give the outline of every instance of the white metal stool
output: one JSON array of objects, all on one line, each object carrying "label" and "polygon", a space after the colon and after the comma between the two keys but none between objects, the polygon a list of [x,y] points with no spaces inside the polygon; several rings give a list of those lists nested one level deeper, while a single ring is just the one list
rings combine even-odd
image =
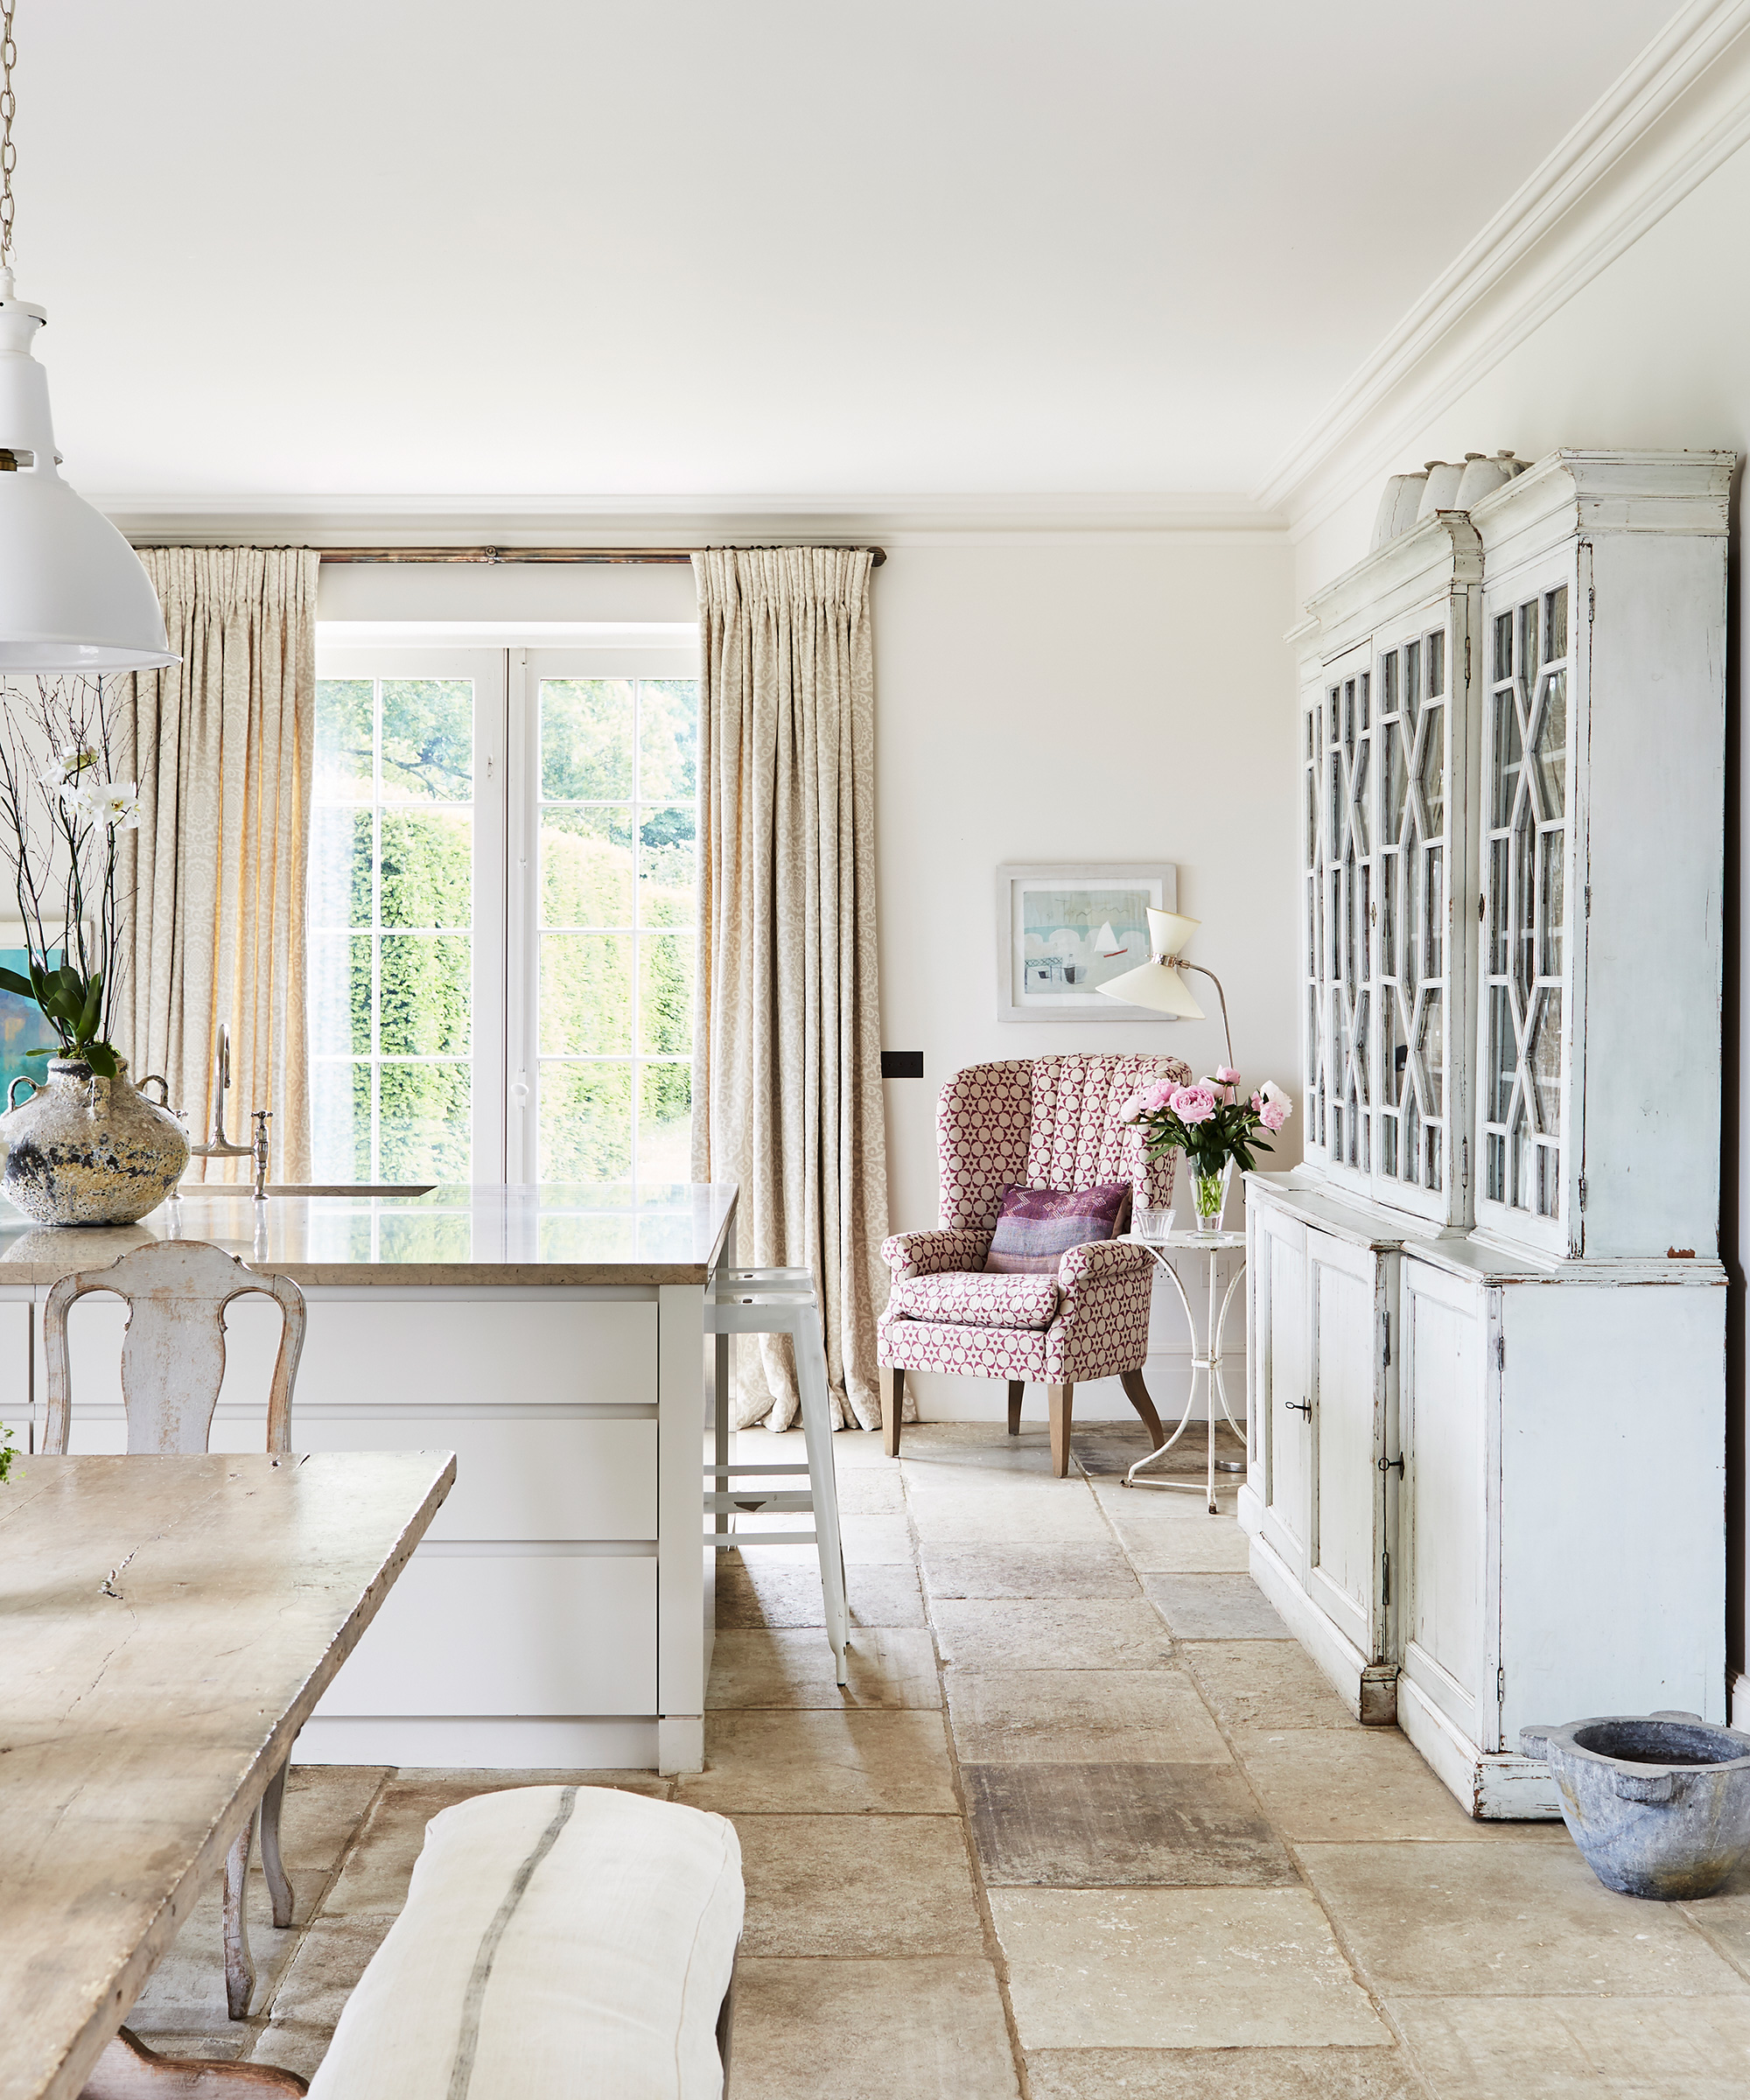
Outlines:
[{"label": "white metal stool", "polygon": [[[828,1641],[834,1655],[836,1683],[847,1682],[848,1608],[831,1440],[832,1424],[819,1306],[811,1275],[806,1269],[734,1269],[719,1270],[704,1308],[704,1331],[718,1337],[715,1464],[706,1469],[713,1483],[704,1505],[717,1518],[715,1545],[720,1552],[752,1544],[816,1546]],[[738,1466],[728,1463],[728,1349],[731,1338],[741,1334],[785,1334],[793,1341],[807,1464]],[[740,1539],[727,1528],[732,1515],[761,1511],[812,1513],[814,1530],[765,1533]],[[807,1489],[737,1489],[732,1483],[742,1476],[808,1475]]]}]

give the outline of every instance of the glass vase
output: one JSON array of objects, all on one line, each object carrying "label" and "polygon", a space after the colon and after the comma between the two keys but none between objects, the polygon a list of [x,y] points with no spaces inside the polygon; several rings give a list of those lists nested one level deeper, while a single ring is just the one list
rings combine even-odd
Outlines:
[{"label": "glass vase", "polygon": [[1226,1200],[1233,1164],[1229,1158],[1210,1171],[1194,1157],[1187,1156],[1186,1163],[1189,1176],[1192,1203],[1191,1229],[1200,1234],[1213,1236],[1221,1232]]}]

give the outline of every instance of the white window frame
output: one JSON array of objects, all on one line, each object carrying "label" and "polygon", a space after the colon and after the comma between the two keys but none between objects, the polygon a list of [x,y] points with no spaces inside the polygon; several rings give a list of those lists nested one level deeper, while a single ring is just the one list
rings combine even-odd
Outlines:
[{"label": "white window frame", "polygon": [[[504,1029],[494,1018],[504,1012],[506,951],[505,831],[507,768],[506,651],[497,649],[422,647],[355,648],[321,643],[318,651],[317,679],[470,678],[474,683],[474,790],[472,977],[472,1180],[477,1183],[499,1183],[505,1176],[506,1096]],[[312,1088],[322,1083],[325,1068],[310,1060]]]}]

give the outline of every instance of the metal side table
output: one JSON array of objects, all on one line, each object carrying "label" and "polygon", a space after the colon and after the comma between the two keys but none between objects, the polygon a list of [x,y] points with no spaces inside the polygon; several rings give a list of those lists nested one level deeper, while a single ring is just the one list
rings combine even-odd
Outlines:
[{"label": "metal side table", "polygon": [[[1144,1475],[1144,1470],[1174,1447],[1191,1424],[1201,1375],[1208,1431],[1207,1499],[1209,1514],[1216,1514],[1215,1478],[1217,1471],[1244,1471],[1242,1463],[1217,1460],[1215,1453],[1217,1412],[1245,1439],[1245,1425],[1233,1420],[1222,1374],[1222,1341],[1228,1313],[1246,1271],[1242,1258],[1218,1301],[1218,1255],[1228,1250],[1246,1248],[1244,1232],[1172,1231],[1162,1236],[1124,1236],[1130,1242],[1146,1247],[1172,1282],[1185,1312],[1192,1348],[1192,1370],[1185,1411],[1179,1424],[1158,1448],[1134,1464],[1124,1475],[1125,1486],[1199,1491],[1200,1484],[1193,1479]],[[1167,1256],[1170,1250],[1192,1250],[1207,1255],[1208,1311],[1200,1351],[1195,1319],[1186,1287]]]}]

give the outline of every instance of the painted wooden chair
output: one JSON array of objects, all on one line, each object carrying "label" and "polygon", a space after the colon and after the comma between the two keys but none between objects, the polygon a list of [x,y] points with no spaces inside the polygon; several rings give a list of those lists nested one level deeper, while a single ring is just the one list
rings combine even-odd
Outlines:
[{"label": "painted wooden chair", "polygon": [[[284,1324],[268,1400],[266,1448],[270,1452],[289,1452],[291,1396],[304,1334],[304,1300],[298,1284],[283,1276],[260,1278],[221,1248],[199,1242],[172,1240],[135,1248],[105,1269],[65,1276],[50,1290],[43,1320],[48,1396],[44,1452],[65,1455],[68,1447],[72,1397],[66,1318],[73,1303],[86,1293],[108,1291],[125,1299],[130,1312],[120,1357],[129,1454],[163,1455],[206,1452],[226,1367],[224,1308],[235,1298],[253,1292],[272,1297],[281,1308]],[[245,2018],[256,1977],[248,1942],[243,1897],[255,1824],[252,1821],[227,1856],[224,1891],[224,1942],[228,2005],[231,2020]],[[258,1818],[263,1867],[276,1928],[285,1930],[292,1922],[293,1893],[280,1857],[279,1829],[287,1767],[282,1764],[263,1794]]]},{"label": "painted wooden chair", "polygon": [[1154,1264],[1146,1247],[1120,1241],[1086,1242],[1062,1255],[1055,1276],[988,1273],[984,1270],[1005,1190],[1017,1186],[1071,1193],[1128,1180],[1134,1206],[1162,1210],[1171,1205],[1176,1154],[1146,1159],[1142,1132],[1116,1116],[1131,1096],[1165,1080],[1186,1084],[1190,1072],[1175,1058],[1092,1054],[992,1062],[961,1070],[941,1090],[937,1115],[941,1223],[937,1229],[894,1235],[883,1242],[893,1284],[878,1329],[878,1361],[892,1382],[883,1415],[887,1453],[898,1456],[906,1369],[922,1369],[1007,1382],[1009,1433],[1018,1434],[1025,1384],[1033,1380],[1048,1387],[1053,1472],[1068,1474],[1074,1384],[1116,1376],[1157,1448],[1164,1435],[1144,1379]]}]

